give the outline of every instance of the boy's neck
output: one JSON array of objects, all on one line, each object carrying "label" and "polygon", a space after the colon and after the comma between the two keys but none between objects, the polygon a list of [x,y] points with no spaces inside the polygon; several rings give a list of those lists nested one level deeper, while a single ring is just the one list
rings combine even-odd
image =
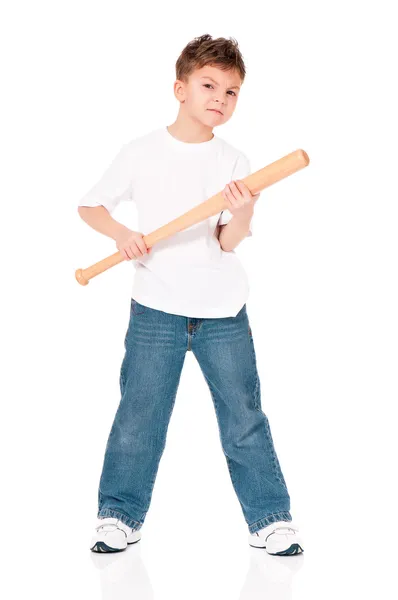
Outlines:
[{"label": "boy's neck", "polygon": [[211,140],[214,136],[212,130],[213,128],[183,115],[179,114],[175,122],[167,127],[168,132],[179,141],[190,143],[199,143]]}]

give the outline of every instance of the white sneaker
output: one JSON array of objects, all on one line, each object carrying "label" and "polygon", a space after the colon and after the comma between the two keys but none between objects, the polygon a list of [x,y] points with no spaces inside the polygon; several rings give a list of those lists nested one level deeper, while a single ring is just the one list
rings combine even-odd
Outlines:
[{"label": "white sneaker", "polygon": [[141,538],[141,534],[139,530],[133,530],[119,519],[111,517],[107,517],[98,519],[94,534],[91,539],[90,548],[93,552],[98,552],[102,553],[107,552],[118,552],[126,549],[127,545],[137,543]]},{"label": "white sneaker", "polygon": [[267,526],[250,535],[249,533],[249,546],[260,548],[265,548],[269,554],[282,556],[287,555],[294,555],[304,552],[303,543],[298,533],[298,528],[290,521],[278,521]]}]

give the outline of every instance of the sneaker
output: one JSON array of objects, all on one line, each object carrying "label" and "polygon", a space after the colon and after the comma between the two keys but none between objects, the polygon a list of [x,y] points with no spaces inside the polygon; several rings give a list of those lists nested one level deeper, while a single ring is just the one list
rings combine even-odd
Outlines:
[{"label": "sneaker", "polygon": [[108,517],[99,519],[95,528],[95,532],[91,539],[90,548],[93,552],[98,552],[102,553],[107,552],[118,552],[126,549],[127,545],[137,543],[141,538],[141,534],[139,530],[134,530],[125,524],[119,519],[111,517]]},{"label": "sneaker", "polygon": [[249,546],[260,548],[265,548],[268,554],[283,556],[299,554],[304,552],[302,541],[298,533],[298,528],[290,521],[278,521],[249,535]]}]

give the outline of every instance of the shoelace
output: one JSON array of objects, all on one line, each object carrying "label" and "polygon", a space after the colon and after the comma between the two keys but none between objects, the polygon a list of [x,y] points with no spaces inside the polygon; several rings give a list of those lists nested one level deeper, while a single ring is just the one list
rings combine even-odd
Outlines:
[{"label": "shoelace", "polygon": [[96,528],[97,532],[98,532],[102,529],[104,530],[111,531],[115,529],[121,529],[118,525],[119,521],[115,522],[111,522],[107,521],[104,523],[100,523]]},{"label": "shoelace", "polygon": [[126,531],[122,528],[118,526],[119,522],[119,519],[116,523],[114,522],[110,522],[100,523],[100,524],[96,526],[96,530],[99,534],[100,530],[111,532],[109,531],[114,531],[118,529],[122,531],[127,538],[129,536],[128,535]]},{"label": "shoelace", "polygon": [[118,528],[116,524],[112,523],[106,523],[108,524],[103,524],[96,527],[97,532],[98,532],[102,529],[104,530],[111,531],[116,528],[116,529]]},{"label": "shoelace", "polygon": [[297,529],[293,527],[285,526],[281,526],[276,528],[275,528],[274,532],[279,530],[281,529],[285,529],[290,530],[294,532],[298,532],[298,529]]},{"label": "shoelace", "polygon": [[277,527],[267,535],[266,540],[272,535],[279,532],[279,530],[289,530],[293,532],[294,534],[298,532],[298,531],[299,530],[292,526],[279,526]]},{"label": "shoelace", "polygon": [[[268,539],[272,534],[276,533],[280,530],[289,530],[293,532],[293,533],[297,533],[300,531],[299,530],[296,526],[292,525],[282,525],[278,526],[267,534],[266,539]],[[257,536],[259,535],[259,532],[256,532]]]}]

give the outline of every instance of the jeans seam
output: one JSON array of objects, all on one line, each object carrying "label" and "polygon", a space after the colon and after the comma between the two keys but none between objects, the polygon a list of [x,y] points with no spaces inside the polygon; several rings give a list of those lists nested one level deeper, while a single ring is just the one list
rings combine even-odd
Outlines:
[{"label": "jeans seam", "polygon": [[264,420],[266,435],[268,439],[269,443],[271,449],[272,461],[274,468],[274,474],[282,486],[287,490],[287,486],[284,480],[284,477],[281,469],[272,437],[268,418],[265,414],[265,420]]},{"label": "jeans seam", "polygon": [[[217,401],[217,400],[213,391],[210,381],[204,372],[203,374],[207,382],[210,392],[214,404],[219,431],[219,435],[222,447],[224,446],[224,441],[222,437],[222,432],[219,420],[217,406],[218,406]],[[228,469],[229,470],[232,482],[235,483],[233,477],[230,466],[230,460],[228,456],[223,449],[224,454],[226,458]]]},{"label": "jeans seam", "polygon": [[254,401],[255,409],[261,413],[265,416],[264,422],[265,428],[265,432],[271,448],[272,461],[274,472],[274,474],[283,487],[287,490],[287,486],[284,479],[278,460],[272,437],[268,420],[268,418],[263,411],[261,405],[259,401],[259,395],[260,383],[258,371],[257,367],[254,346],[254,342],[252,337],[250,337],[250,344],[251,352],[254,364],[256,371],[256,385],[254,391]]},{"label": "jeans seam", "polygon": [[[242,509],[244,508],[241,501],[239,497],[238,488],[235,481],[231,467],[231,459],[226,453],[223,447],[223,452],[226,459],[227,467],[229,472],[232,485],[237,496]],[[212,396],[216,412],[217,422],[218,420],[217,405],[217,401],[212,388],[209,381],[205,375],[206,380],[207,380],[211,396]],[[219,424],[220,433],[220,437],[222,448],[224,444],[222,437],[221,428]]]},{"label": "jeans seam", "polygon": [[253,338],[250,336],[249,342],[251,351],[252,361],[253,359],[253,364],[256,374],[256,380],[255,387],[253,392],[254,402],[254,406],[257,411],[262,412],[262,409],[260,404],[258,400],[258,393],[260,386],[259,376],[258,371],[256,360],[256,356],[255,354]]}]

